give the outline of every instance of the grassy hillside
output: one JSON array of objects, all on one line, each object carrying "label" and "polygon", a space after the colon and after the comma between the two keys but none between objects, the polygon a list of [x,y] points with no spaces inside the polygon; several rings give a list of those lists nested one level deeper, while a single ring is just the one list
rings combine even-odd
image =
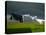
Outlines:
[{"label": "grassy hillside", "polygon": [[16,22],[8,22],[7,25],[7,30],[8,32],[11,31],[9,32],[20,31],[26,31],[26,30],[34,32],[44,32],[44,24],[40,24],[37,22],[31,21],[33,22],[22,22],[24,23]]}]

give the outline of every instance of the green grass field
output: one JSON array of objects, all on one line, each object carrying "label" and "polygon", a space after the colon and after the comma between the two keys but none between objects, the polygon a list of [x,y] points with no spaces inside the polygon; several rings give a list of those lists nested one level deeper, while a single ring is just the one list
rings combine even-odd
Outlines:
[{"label": "green grass field", "polygon": [[[22,30],[22,28],[26,28],[27,29],[27,28],[30,28],[30,29],[32,32],[44,32],[44,23],[43,24],[40,24],[40,23],[33,21],[32,22],[23,22],[23,23],[20,23],[20,22],[9,22],[7,23],[7,31],[8,31],[8,29],[10,29],[9,31],[11,30],[11,33],[12,31],[14,32],[14,31],[16,31],[16,30],[18,31],[19,30],[21,31]],[[24,29],[23,30],[24,31]],[[12,29],[12,30],[11,29]],[[28,30],[29,30],[29,29]]]}]

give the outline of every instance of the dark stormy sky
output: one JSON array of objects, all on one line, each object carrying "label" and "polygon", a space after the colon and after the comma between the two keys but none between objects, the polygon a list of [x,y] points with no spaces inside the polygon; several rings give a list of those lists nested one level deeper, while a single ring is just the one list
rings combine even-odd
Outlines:
[{"label": "dark stormy sky", "polygon": [[20,2],[12,1],[8,1],[7,4],[7,13],[9,14],[14,13],[22,15],[25,14],[29,14],[33,16],[38,16],[39,18],[39,16],[43,18],[44,18],[44,3],[39,3],[27,2]]}]

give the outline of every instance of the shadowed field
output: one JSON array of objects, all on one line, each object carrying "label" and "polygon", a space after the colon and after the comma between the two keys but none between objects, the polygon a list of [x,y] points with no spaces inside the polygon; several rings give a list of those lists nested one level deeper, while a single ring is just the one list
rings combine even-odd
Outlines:
[{"label": "shadowed field", "polygon": [[24,33],[35,32],[44,32],[44,22],[43,24],[39,24],[38,22],[33,21],[31,22],[22,22],[24,23],[16,22],[8,22],[7,25],[7,32],[10,33]]}]

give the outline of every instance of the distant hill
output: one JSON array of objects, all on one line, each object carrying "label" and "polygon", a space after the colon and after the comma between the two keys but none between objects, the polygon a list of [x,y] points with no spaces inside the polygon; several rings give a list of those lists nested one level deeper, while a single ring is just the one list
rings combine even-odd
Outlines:
[{"label": "distant hill", "polygon": [[7,1],[7,13],[9,14],[14,13],[22,15],[25,14],[29,14],[33,16],[38,16],[40,18],[44,18],[44,3],[35,3],[31,2],[33,3],[29,2],[30,3],[26,2],[21,2],[11,1]]}]

